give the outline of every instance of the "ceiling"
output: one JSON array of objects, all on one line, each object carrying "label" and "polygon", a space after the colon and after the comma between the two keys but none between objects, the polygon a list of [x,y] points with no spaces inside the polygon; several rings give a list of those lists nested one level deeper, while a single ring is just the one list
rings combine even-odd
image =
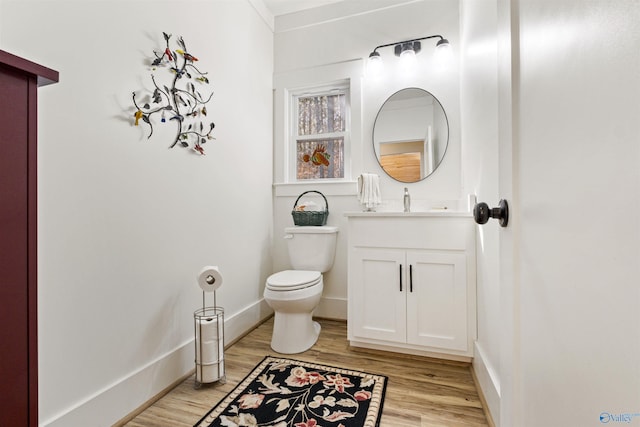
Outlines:
[{"label": "ceiling", "polygon": [[276,16],[295,12],[306,9],[322,6],[328,4],[345,0],[263,0],[264,3],[274,16]]}]

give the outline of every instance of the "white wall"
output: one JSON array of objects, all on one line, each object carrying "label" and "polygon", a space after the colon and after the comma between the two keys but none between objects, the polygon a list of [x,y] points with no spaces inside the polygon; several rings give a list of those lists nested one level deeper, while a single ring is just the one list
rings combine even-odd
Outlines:
[{"label": "white wall", "polygon": [[[261,302],[263,281],[271,271],[272,94],[273,32],[248,1],[93,1],[71,0],[28,1],[1,0],[0,48],[60,71],[60,83],[39,91],[39,364],[40,422],[48,426],[109,426],[193,368],[193,311],[203,304],[195,278],[202,265],[217,264],[226,278],[217,296],[218,304],[225,308],[228,341],[263,318]],[[215,95],[207,106],[210,118],[216,123],[215,140],[206,144],[206,156],[201,157],[181,148],[167,149],[176,134],[171,124],[157,125],[153,136],[146,140],[147,128],[133,126],[132,91],[151,87],[148,59],[154,49],[163,48],[162,31],[183,36],[191,53],[200,58],[197,66],[206,71]]]},{"label": "white wall", "polygon": [[[497,5],[495,0],[461,0],[462,63],[461,68],[461,121],[463,144],[463,164],[465,193],[475,194],[478,200],[496,207],[500,197],[498,186],[498,112],[497,33]],[[499,425],[500,403],[500,337],[501,329],[498,237],[499,227],[497,221],[492,220],[485,225],[477,227],[477,320],[478,336],[475,346],[473,367],[494,420]]]},{"label": "white wall", "polygon": [[[459,69],[457,55],[459,51],[459,16],[458,3],[447,0],[407,1],[394,6],[392,1],[364,2],[343,2],[304,12],[276,17],[275,48],[275,76],[302,69],[307,75],[317,69],[315,83],[324,83],[328,77],[323,71],[326,67],[352,69],[357,61],[365,61],[371,51],[378,45],[441,33],[451,42],[454,54],[447,70],[438,67],[434,57],[435,41],[429,40],[423,42],[416,73],[409,75],[400,74],[392,46],[379,51],[386,62],[385,73],[379,80],[367,77],[361,67],[361,98],[354,100],[361,109],[361,129],[357,129],[359,149],[353,153],[354,160],[353,181],[361,172],[372,172],[380,175],[384,209],[402,208],[403,187],[407,186],[411,194],[413,206],[419,208],[431,203],[445,203],[458,207],[458,201],[467,197],[462,194]],[[419,87],[430,91],[442,104],[449,120],[450,132],[449,146],[443,162],[433,175],[419,183],[409,185],[391,180],[380,167],[375,157],[372,142],[372,131],[377,112],[386,99],[398,90],[405,87]],[[324,300],[316,314],[323,316],[346,318],[347,275],[346,264],[347,235],[343,231],[339,236],[335,265],[325,276]],[[290,213],[297,195],[306,190],[321,187],[310,184],[291,190],[289,196],[274,197],[274,270],[288,268],[285,245],[279,237],[284,227],[294,225]],[[354,180],[346,191],[322,187],[329,201],[330,209],[328,223],[346,231],[345,211],[361,210],[356,198],[356,185]],[[284,139],[276,121],[275,144],[279,144]],[[275,176],[279,173],[276,157]],[[372,8],[372,4],[379,5],[379,9]]]}]

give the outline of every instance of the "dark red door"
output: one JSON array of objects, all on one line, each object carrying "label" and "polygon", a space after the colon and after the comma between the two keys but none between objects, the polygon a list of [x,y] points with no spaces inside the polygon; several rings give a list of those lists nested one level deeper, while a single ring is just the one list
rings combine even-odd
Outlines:
[{"label": "dark red door", "polygon": [[0,353],[0,426],[29,426],[29,323],[29,313],[28,182],[28,149],[29,123],[28,104],[30,79],[12,70],[0,67],[0,270],[0,342],[2,346]]}]

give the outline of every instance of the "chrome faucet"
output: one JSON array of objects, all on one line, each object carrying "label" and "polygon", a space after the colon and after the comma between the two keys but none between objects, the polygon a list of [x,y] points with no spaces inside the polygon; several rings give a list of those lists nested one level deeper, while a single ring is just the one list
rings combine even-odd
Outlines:
[{"label": "chrome faucet", "polygon": [[410,212],[410,196],[408,190],[409,189],[405,187],[404,190],[404,212]]}]

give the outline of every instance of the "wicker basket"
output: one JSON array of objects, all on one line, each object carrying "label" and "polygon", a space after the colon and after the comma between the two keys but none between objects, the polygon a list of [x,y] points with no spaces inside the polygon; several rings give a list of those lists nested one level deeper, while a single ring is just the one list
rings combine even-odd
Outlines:
[{"label": "wicker basket", "polygon": [[[329,212],[327,199],[320,191],[310,190],[299,195],[294,204],[292,213],[294,225],[299,226],[321,226],[326,224],[327,219]],[[326,206],[324,211],[304,211],[296,210],[296,207],[301,197],[308,193],[319,193],[323,198]]]}]

